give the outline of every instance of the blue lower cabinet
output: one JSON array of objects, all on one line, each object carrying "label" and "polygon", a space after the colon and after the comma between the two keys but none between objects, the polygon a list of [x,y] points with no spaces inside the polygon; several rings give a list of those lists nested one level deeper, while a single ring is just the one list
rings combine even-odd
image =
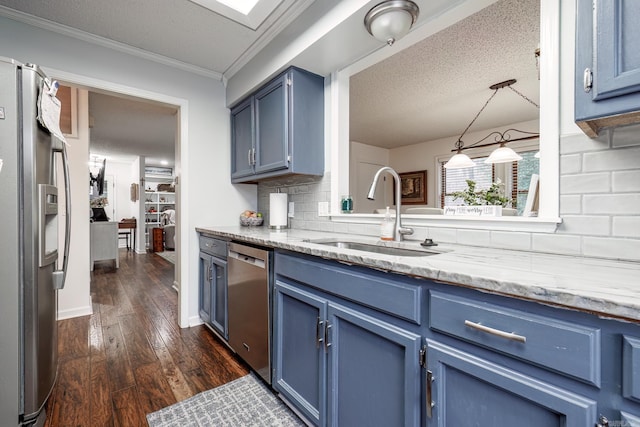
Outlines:
[{"label": "blue lower cabinet", "polygon": [[228,330],[227,289],[227,264],[225,260],[200,252],[199,259],[199,313],[201,320],[218,332],[224,339],[228,339]]},{"label": "blue lower cabinet", "polygon": [[200,252],[199,259],[199,314],[201,319],[206,323],[210,323],[212,306],[211,285],[211,273],[212,258],[210,255]]},{"label": "blue lower cabinet", "polygon": [[306,417],[318,426],[420,426],[420,392],[421,368],[419,364],[421,337],[417,335],[316,294],[297,285],[278,279],[275,286],[274,345],[274,387]]},{"label": "blue lower cabinet", "polygon": [[329,349],[328,381],[329,397],[328,401],[329,425],[336,426],[420,426],[420,389],[421,369],[419,360],[421,337],[417,335],[354,310],[335,304],[329,303],[328,329],[331,333],[327,336]]},{"label": "blue lower cabinet", "polygon": [[447,427],[452,426],[497,427],[579,427],[594,426],[597,419],[597,402],[484,359],[432,340],[426,340],[427,346],[426,408],[427,426]]},{"label": "blue lower cabinet", "polygon": [[326,426],[326,363],[324,339],[324,328],[327,315],[327,301],[308,292],[296,288],[279,280],[275,283],[273,346],[274,369],[273,376],[273,387],[300,411],[308,419],[317,425]]}]

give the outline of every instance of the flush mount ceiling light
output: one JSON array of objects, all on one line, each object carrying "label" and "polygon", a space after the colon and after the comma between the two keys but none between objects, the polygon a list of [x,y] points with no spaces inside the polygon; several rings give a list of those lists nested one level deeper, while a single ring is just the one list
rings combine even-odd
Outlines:
[{"label": "flush mount ceiling light", "polygon": [[397,40],[407,34],[417,19],[419,14],[419,8],[413,1],[407,0],[389,0],[378,4],[367,13],[364,19],[364,23],[368,32],[377,39],[386,43],[390,46]]},{"label": "flush mount ceiling light", "polygon": [[[539,137],[538,133],[522,131],[515,129],[509,129],[503,132],[492,132],[488,135],[465,148],[462,138],[484,110],[500,89],[507,87],[519,96],[539,109],[539,107],[536,103],[515,89],[511,87],[517,80],[511,79],[489,86],[494,91],[487,101],[459,137],[454,145],[456,153],[443,167],[450,169],[469,168],[475,167],[475,163],[466,155],[460,152],[466,149],[484,147],[494,145],[500,145],[484,162],[490,164],[511,162],[520,160],[523,158],[510,148],[505,146],[508,142],[520,141]],[[523,136],[512,139],[512,133],[523,134]],[[494,141],[485,143],[484,142],[492,136],[494,136]]]}]

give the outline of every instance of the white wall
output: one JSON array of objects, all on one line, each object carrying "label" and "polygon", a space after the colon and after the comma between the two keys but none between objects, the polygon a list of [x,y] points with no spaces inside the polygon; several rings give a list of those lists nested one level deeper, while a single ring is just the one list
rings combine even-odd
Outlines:
[{"label": "white wall", "polygon": [[[237,224],[237,214],[249,206],[256,206],[257,189],[254,185],[234,186],[230,184],[230,148],[229,113],[225,103],[225,88],[221,82],[131,55],[21,23],[0,16],[0,55],[39,64],[55,77],[62,77],[70,82],[125,93],[134,93],[139,96],[180,105],[182,124],[179,129],[182,140],[176,158],[180,160],[181,206],[180,223],[181,231],[178,247],[182,252],[180,261],[181,303],[180,326],[188,326],[189,322],[200,322],[197,310],[198,241],[195,226]],[[84,158],[84,168],[88,159]]]},{"label": "white wall", "polygon": [[64,289],[58,292],[58,318],[62,319],[90,314],[92,312],[90,292],[90,242],[88,238],[90,232],[89,219],[89,172],[87,164],[89,156],[88,92],[79,88],[77,97],[78,125],[78,133],[76,138],[67,137],[68,142],[67,153],[69,161],[69,166],[71,193],[71,236],[68,266]]}]

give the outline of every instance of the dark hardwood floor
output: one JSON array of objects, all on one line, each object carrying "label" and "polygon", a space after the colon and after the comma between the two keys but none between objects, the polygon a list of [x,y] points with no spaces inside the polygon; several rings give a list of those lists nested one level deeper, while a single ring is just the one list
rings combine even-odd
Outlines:
[{"label": "dark hardwood floor", "polygon": [[47,405],[47,420],[45,426],[56,427],[91,426],[121,426],[126,427],[147,426],[145,415],[196,394],[228,382],[247,374],[249,370],[204,325],[181,330],[177,323],[177,294],[172,288],[174,265],[154,254],[139,255],[120,249],[120,269],[111,262],[97,262],[91,277],[93,315],[59,321],[59,367],[57,383]]}]

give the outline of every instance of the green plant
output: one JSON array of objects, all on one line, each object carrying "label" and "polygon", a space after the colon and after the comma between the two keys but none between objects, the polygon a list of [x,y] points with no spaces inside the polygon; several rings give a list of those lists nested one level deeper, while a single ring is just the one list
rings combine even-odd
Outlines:
[{"label": "green plant", "polygon": [[513,201],[504,195],[504,184],[499,180],[491,184],[491,185],[488,189],[476,191],[476,182],[472,180],[466,179],[467,187],[464,191],[453,192],[454,200],[462,199],[465,204],[470,206],[489,205],[496,205],[505,207]]}]

